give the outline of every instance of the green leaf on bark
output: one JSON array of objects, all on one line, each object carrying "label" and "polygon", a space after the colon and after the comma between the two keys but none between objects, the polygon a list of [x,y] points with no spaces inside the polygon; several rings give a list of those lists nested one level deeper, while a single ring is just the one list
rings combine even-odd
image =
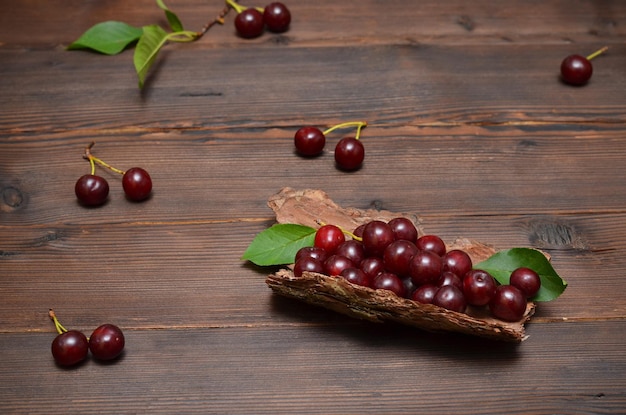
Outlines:
[{"label": "green leaf on bark", "polygon": [[158,25],[143,26],[143,33],[136,47],[134,55],[134,64],[139,80],[139,87],[142,88],[144,84],[148,71],[153,64],[162,46],[166,43],[168,34]]},{"label": "green leaf on bark", "polygon": [[314,228],[296,224],[277,224],[259,233],[248,247],[242,257],[243,260],[248,260],[259,266],[281,265],[293,263],[297,252],[300,248],[313,245],[316,231]]},{"label": "green leaf on bark", "polygon": [[164,3],[162,0],[156,0],[157,5],[164,11],[167,19],[173,32],[180,32],[184,30],[181,22],[175,13],[170,10]]},{"label": "green leaf on bark", "polygon": [[108,55],[114,55],[120,53],[130,44],[140,39],[143,33],[142,29],[117,21],[104,21],[93,26],[85,32],[74,42],[67,47],[68,50],[89,49]]},{"label": "green leaf on bark", "polygon": [[541,279],[541,287],[538,293],[531,300],[539,302],[550,301],[560,296],[564,291],[567,286],[567,284],[556,272],[547,258],[540,251],[529,248],[511,248],[513,249],[503,250],[496,253],[486,260],[474,265],[474,268],[483,270],[489,273],[501,284],[508,284],[512,272],[519,267],[526,267],[531,269],[538,273]]}]

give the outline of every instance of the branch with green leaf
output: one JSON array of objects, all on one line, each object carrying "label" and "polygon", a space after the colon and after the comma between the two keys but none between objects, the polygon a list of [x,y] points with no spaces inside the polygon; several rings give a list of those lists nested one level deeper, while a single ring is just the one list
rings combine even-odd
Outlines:
[{"label": "branch with green leaf", "polygon": [[140,28],[118,21],[108,21],[99,23],[93,26],[85,32],[74,42],[67,47],[68,50],[90,50],[107,55],[115,55],[120,53],[136,43],[134,55],[134,64],[138,78],[139,88],[143,88],[149,71],[163,46],[169,42],[185,43],[199,40],[214,24],[223,24],[226,15],[232,7],[228,4],[214,19],[210,21],[199,31],[193,31],[185,30],[178,16],[166,6],[163,0],[156,0],[157,6],[164,11],[169,25],[170,32],[155,24],[144,26]]}]

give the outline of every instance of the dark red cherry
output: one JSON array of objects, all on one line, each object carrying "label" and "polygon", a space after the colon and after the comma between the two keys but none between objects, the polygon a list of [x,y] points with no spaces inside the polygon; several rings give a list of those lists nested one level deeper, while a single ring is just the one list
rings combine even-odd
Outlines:
[{"label": "dark red cherry", "polygon": [[518,321],[522,319],[526,309],[527,303],[525,295],[517,288],[511,285],[502,285],[497,287],[494,295],[489,304],[490,312],[497,318],[501,320],[512,322]]},{"label": "dark red cherry", "polygon": [[392,230],[395,236],[396,240],[406,240],[415,243],[418,237],[418,232],[415,226],[412,221],[407,218],[401,217],[391,219],[388,223]]},{"label": "dark red cherry", "polygon": [[89,349],[94,357],[99,360],[112,360],[119,356],[123,351],[125,344],[125,338],[120,328],[112,324],[103,324],[94,330],[89,339]]},{"label": "dark red cherry", "polygon": [[426,284],[417,288],[413,293],[411,297],[412,300],[425,304],[432,304],[434,298],[440,287],[430,284]]},{"label": "dark red cherry", "polygon": [[124,191],[128,199],[137,202],[145,200],[150,196],[152,189],[152,181],[150,176],[146,170],[138,167],[134,167],[125,172],[122,179],[122,183]]},{"label": "dark red cherry", "polygon": [[342,230],[338,227],[334,225],[322,225],[316,232],[314,239],[314,246],[324,249],[327,253],[329,255],[333,254],[338,247],[345,241],[345,236]]},{"label": "dark red cherry", "polygon": [[585,57],[578,55],[570,55],[563,60],[561,64],[561,76],[564,82],[573,85],[582,85],[588,82],[592,75],[593,69],[591,62]]},{"label": "dark red cherry", "polygon": [[525,267],[521,267],[514,270],[511,275],[509,283],[519,289],[528,298],[535,296],[539,290],[541,286],[541,280],[539,275],[533,270]]},{"label": "dark red cherry", "polygon": [[323,263],[318,260],[311,257],[306,257],[306,256],[296,261],[293,269],[294,275],[298,278],[302,276],[303,272],[313,272],[321,274],[324,274],[325,272]]},{"label": "dark red cherry", "polygon": [[322,131],[316,127],[309,126],[298,129],[294,136],[294,143],[296,150],[300,155],[308,157],[316,156],[322,153],[325,145],[325,137]]},{"label": "dark red cherry", "polygon": [[73,366],[83,361],[87,357],[89,349],[88,340],[84,334],[75,330],[71,330],[57,335],[53,341],[51,347],[52,354],[56,362],[61,366]]},{"label": "dark red cherry", "polygon": [[263,14],[254,8],[247,8],[237,15],[235,19],[235,26],[238,33],[241,37],[248,39],[254,38],[259,36],[263,33],[264,25]]},{"label": "dark red cherry", "polygon": [[442,258],[438,255],[429,251],[418,251],[412,258],[410,262],[410,276],[416,285],[420,286],[424,284],[436,284],[439,279],[442,272]]},{"label": "dark red cherry", "polygon": [[497,285],[495,279],[486,271],[477,269],[473,269],[466,273],[462,281],[463,285],[462,289],[465,297],[468,303],[475,306],[482,306],[488,304],[495,294],[496,287]]},{"label": "dark red cherry", "polygon": [[466,308],[467,304],[462,291],[456,287],[452,285],[445,285],[447,286],[440,287],[434,297],[432,304],[454,311],[459,312],[463,312]]},{"label": "dark red cherry", "polygon": [[353,137],[343,137],[337,144],[335,150],[335,159],[337,166],[342,170],[351,171],[359,169],[363,162],[365,153],[363,145],[360,140]]},{"label": "dark red cherry", "polygon": [[371,287],[374,289],[383,289],[391,291],[400,297],[405,297],[405,287],[401,279],[396,275],[392,273],[386,272],[381,272],[372,280]]},{"label": "dark red cherry", "polygon": [[361,270],[357,268],[349,267],[351,268],[346,268],[341,272],[340,276],[352,283],[360,286],[369,287],[371,283],[370,278]]},{"label": "dark red cherry", "polygon": [[109,192],[109,186],[107,181],[103,177],[89,174],[80,177],[75,185],[75,194],[80,203],[86,206],[95,207],[103,204],[106,202]]},{"label": "dark red cherry", "polygon": [[280,33],[285,32],[289,27],[291,20],[291,15],[289,9],[282,3],[278,2],[274,2],[264,7],[263,19],[267,27],[271,32]]},{"label": "dark red cherry", "polygon": [[421,250],[434,252],[438,255],[443,257],[446,252],[446,248],[445,244],[441,238],[435,235],[424,235],[417,239],[416,244],[417,248]]}]

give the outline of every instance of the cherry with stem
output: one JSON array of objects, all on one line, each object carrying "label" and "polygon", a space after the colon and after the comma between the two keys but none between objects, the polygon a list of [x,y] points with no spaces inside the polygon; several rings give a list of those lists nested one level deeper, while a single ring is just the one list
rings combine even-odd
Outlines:
[{"label": "cherry with stem", "polygon": [[96,163],[114,172],[122,175],[122,183],[124,191],[128,199],[138,202],[145,200],[150,196],[152,189],[152,181],[150,176],[147,171],[139,167],[134,167],[125,171],[119,169],[110,165],[92,154],[91,151],[96,142],[92,142],[85,150],[84,157],[90,162],[92,171],[91,175],[95,175],[95,165]]},{"label": "cherry with stem", "polygon": [[53,341],[51,345],[51,351],[54,358],[58,365],[66,367],[77,365],[86,359],[89,349],[89,345],[88,340],[82,332],[75,330],[68,330],[60,323],[52,309],[50,309],[48,315],[53,321],[58,334]]},{"label": "cherry with stem", "polygon": [[576,54],[567,56],[562,62],[560,67],[561,75],[561,79],[566,83],[577,86],[586,84],[593,74],[593,67],[590,61],[608,50],[606,46],[591,54],[586,57]]}]

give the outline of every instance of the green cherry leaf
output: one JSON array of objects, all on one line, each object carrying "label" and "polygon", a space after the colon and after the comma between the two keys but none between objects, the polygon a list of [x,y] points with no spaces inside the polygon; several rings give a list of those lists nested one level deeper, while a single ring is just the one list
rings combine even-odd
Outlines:
[{"label": "green cherry leaf", "polygon": [[314,228],[296,224],[277,224],[259,233],[253,240],[243,255],[241,259],[250,261],[257,265],[262,266],[282,265],[293,263],[296,253],[300,248],[313,245],[316,231]]},{"label": "green cherry leaf", "polygon": [[164,3],[162,0],[156,0],[157,5],[164,11],[167,19],[173,32],[180,32],[184,30],[181,22],[175,13],[170,10]]},{"label": "green cherry leaf", "polygon": [[67,47],[68,50],[89,49],[108,55],[114,55],[120,53],[130,44],[136,41],[142,36],[143,30],[119,21],[107,21],[96,24],[85,32],[75,41]]},{"label": "green cherry leaf", "polygon": [[144,84],[148,71],[154,62],[162,46],[166,43],[168,34],[158,25],[143,26],[143,33],[137,44],[134,55],[134,64],[139,80],[139,87],[142,88]]},{"label": "green cherry leaf", "polygon": [[539,274],[541,281],[541,287],[538,293],[531,300],[539,302],[551,301],[561,295],[567,286],[567,283],[558,275],[545,255],[537,250],[529,248],[511,248],[513,249],[503,250],[496,253],[486,260],[474,265],[474,269],[481,269],[489,273],[501,284],[509,284],[510,275],[516,268],[525,267],[532,269]]}]

